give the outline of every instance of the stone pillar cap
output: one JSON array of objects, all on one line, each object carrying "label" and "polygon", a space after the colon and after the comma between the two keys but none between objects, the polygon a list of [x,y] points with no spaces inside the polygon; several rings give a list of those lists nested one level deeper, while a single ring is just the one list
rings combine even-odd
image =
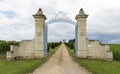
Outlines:
[{"label": "stone pillar cap", "polygon": [[46,20],[47,19],[45,15],[43,13],[42,9],[40,7],[39,9],[35,15],[32,16],[35,18],[42,18]]},{"label": "stone pillar cap", "polygon": [[89,15],[85,14],[84,10],[81,8],[78,15],[76,15],[75,19],[77,20],[79,18],[87,18],[88,16]]}]

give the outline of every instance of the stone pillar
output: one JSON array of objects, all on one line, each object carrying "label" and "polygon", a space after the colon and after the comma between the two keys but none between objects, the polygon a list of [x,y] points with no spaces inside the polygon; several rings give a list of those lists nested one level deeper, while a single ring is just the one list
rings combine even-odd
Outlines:
[{"label": "stone pillar", "polygon": [[10,51],[7,51],[7,53],[6,57],[8,61],[14,60],[14,54],[13,45],[10,46]]},{"label": "stone pillar", "polygon": [[88,15],[84,13],[83,9],[80,9],[78,16],[77,14],[75,18],[77,20],[77,24],[78,28],[77,26],[78,30],[77,28],[78,32],[77,30],[78,34],[77,37],[78,35],[77,39],[78,37],[77,41],[78,39],[77,43],[78,41],[78,46],[77,57],[82,58],[87,58],[87,45],[86,41],[87,43],[86,38],[87,40],[86,35],[86,19],[88,16]]},{"label": "stone pillar", "polygon": [[39,9],[37,13],[34,15],[33,16],[35,20],[35,40],[34,38],[35,42],[35,44],[34,42],[35,46],[35,58],[44,58],[44,28],[46,17],[43,13],[41,9]]}]

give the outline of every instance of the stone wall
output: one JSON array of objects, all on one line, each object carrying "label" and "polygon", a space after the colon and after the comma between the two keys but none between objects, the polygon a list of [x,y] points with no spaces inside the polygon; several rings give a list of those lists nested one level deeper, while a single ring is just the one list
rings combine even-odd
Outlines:
[{"label": "stone wall", "polygon": [[34,57],[35,53],[35,51],[34,47],[35,49],[34,40],[24,40],[23,42],[22,40],[19,46],[15,46],[13,47],[14,51],[14,55],[17,56],[19,56],[23,58],[34,58],[35,56]]},{"label": "stone wall", "polygon": [[111,53],[110,49],[109,45],[104,45],[99,42],[100,41],[91,40],[87,40],[87,58],[92,59],[98,59],[111,60],[113,59],[112,52]]},{"label": "stone wall", "polygon": [[[87,43],[86,41],[86,50],[83,50],[78,48],[77,57],[80,58],[93,59],[99,59],[108,61],[112,61],[113,59],[113,54],[110,50],[110,49],[109,45],[101,44],[99,41],[95,40],[90,40],[86,39]],[[82,46],[82,45],[81,44],[81,46]]]},{"label": "stone wall", "polygon": [[[8,51],[9,55],[10,53],[11,52],[12,56],[10,57],[13,59],[17,58],[22,59],[26,59],[35,58],[35,51],[34,47],[35,49],[34,40],[23,40],[25,41],[21,41],[19,45],[20,46],[15,46],[11,45],[11,51],[10,51]],[[8,56],[8,58],[9,58],[9,57]]]}]

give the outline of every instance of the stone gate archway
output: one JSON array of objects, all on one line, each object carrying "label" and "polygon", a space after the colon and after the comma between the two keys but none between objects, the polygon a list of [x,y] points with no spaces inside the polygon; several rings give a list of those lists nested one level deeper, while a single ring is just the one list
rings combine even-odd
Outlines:
[{"label": "stone gate archway", "polygon": [[75,55],[79,58],[96,59],[108,60],[112,60],[113,59],[113,55],[111,51],[110,52],[110,48],[109,45],[101,44],[100,41],[96,40],[91,40],[87,39],[86,30],[86,23],[88,15],[82,10],[84,9],[80,9],[79,14],[78,12],[78,16],[77,14],[75,18],[77,21],[77,23],[76,23],[69,19],[63,18],[65,16],[64,14],[62,18],[53,18],[49,21],[45,23],[46,17],[43,13],[41,9],[40,8],[34,16],[33,14],[33,16],[35,20],[35,38],[31,40],[24,40],[20,42],[19,46],[13,46],[12,44],[11,49],[11,50],[7,52],[7,59],[22,58],[26,59],[37,58],[43,58],[47,56],[47,41],[48,43],[47,38],[47,25],[52,23],[61,22],[69,23],[75,25]]},{"label": "stone gate archway", "polygon": [[54,17],[52,17],[49,21],[45,23],[44,32],[45,32],[44,37],[45,37],[44,42],[44,47],[45,45],[44,49],[45,48],[44,52],[45,50],[45,56],[47,56],[47,50],[48,36],[48,25],[55,23],[61,23],[59,22],[64,23],[66,23],[71,24],[75,26],[75,49],[74,47],[75,51],[75,56],[77,56],[77,45],[78,47],[77,38],[77,24],[73,21],[71,21],[73,20],[68,17],[67,16],[65,12],[64,11],[60,11],[56,13],[55,12]]}]

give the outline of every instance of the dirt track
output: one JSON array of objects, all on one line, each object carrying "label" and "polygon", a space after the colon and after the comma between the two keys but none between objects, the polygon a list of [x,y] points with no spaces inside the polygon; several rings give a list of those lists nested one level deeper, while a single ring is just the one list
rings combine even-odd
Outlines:
[{"label": "dirt track", "polygon": [[60,47],[52,57],[43,65],[34,71],[33,74],[92,74],[90,73],[82,67],[81,67],[76,63],[75,63],[69,55],[68,51],[66,50],[68,49],[66,49],[64,44],[63,43]]}]

